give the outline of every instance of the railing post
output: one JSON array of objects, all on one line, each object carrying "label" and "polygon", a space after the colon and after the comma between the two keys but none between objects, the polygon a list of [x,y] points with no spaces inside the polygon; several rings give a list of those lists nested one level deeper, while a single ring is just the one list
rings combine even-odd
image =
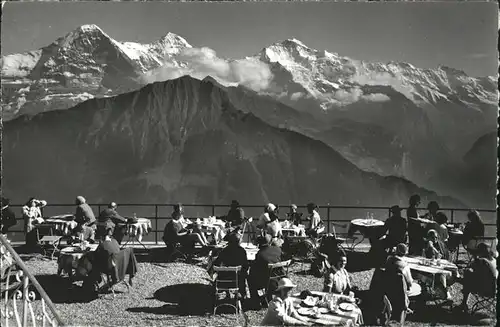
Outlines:
[{"label": "railing post", "polygon": [[157,246],[158,242],[158,205],[155,205],[155,243]]},{"label": "railing post", "polygon": [[215,205],[212,205],[212,216],[215,216]]},{"label": "railing post", "polygon": [[23,327],[26,326],[27,326],[28,314],[28,292],[29,282],[29,278],[25,273],[23,276],[23,323]]},{"label": "railing post", "polygon": [[327,233],[330,233],[330,206],[328,206],[327,209]]},{"label": "railing post", "polygon": [[100,214],[101,210],[101,205],[98,205],[98,216]]},{"label": "railing post", "polygon": [[451,222],[453,225],[454,221],[454,211],[455,210],[451,209]]}]

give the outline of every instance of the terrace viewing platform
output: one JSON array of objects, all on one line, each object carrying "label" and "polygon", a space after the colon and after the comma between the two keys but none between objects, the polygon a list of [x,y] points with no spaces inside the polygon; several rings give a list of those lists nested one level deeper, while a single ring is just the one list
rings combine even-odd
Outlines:
[{"label": "terrace viewing platform", "polygon": [[[319,205],[319,213],[325,226],[325,233],[331,233],[335,230],[336,234],[346,234],[352,220],[366,217],[368,213],[373,214],[374,219],[385,221],[390,215],[389,210],[390,206],[353,206],[331,205]],[[170,220],[174,204],[146,203],[118,203],[118,213],[124,217],[136,217],[149,219],[151,223],[151,231],[143,239],[144,244],[163,244],[162,237],[165,226]],[[198,218],[202,219],[211,216],[225,216],[230,208],[230,204],[183,204],[186,218],[193,219]],[[11,204],[10,206],[16,214],[17,224],[9,229],[8,236],[11,241],[16,242],[24,241],[24,222],[22,216],[22,204]],[[497,234],[497,209],[475,209],[480,213],[485,226],[485,237],[494,238]],[[76,205],[67,203],[63,204],[55,204],[49,203],[41,209],[43,217],[48,217],[66,214],[74,214]],[[445,213],[448,218],[450,224],[464,224],[467,220],[467,213],[469,209],[461,208],[442,208],[438,211]],[[246,217],[253,217],[255,221],[263,212],[264,205],[251,205],[243,204],[239,206],[244,210]],[[107,207],[107,203],[89,203],[96,216]],[[285,220],[290,204],[281,204],[279,213],[280,221]],[[304,221],[307,211],[305,205],[298,205],[298,212],[304,212]],[[427,212],[425,208],[419,208],[421,213]],[[406,216],[404,208],[402,215]]]}]

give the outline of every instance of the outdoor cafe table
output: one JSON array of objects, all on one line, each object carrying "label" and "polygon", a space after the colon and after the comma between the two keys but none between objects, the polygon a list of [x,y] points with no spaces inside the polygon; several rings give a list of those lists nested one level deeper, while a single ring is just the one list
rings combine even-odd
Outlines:
[{"label": "outdoor cafe table", "polygon": [[99,244],[89,244],[86,249],[87,250],[83,250],[78,246],[73,246],[67,247],[61,250],[59,254],[58,263],[58,269],[57,274],[60,275],[63,271],[67,273],[70,279],[72,278],[73,274],[73,270],[77,268],[78,264],[78,261],[82,258],[84,254],[96,250]]},{"label": "outdoor cafe table", "polygon": [[[363,324],[363,318],[361,309],[355,304],[348,302],[354,306],[354,310],[350,311],[344,311],[340,308],[333,312],[329,311],[326,313],[321,313],[316,317],[307,316],[303,316],[309,323],[331,326],[341,325],[344,326],[358,326]],[[302,299],[299,297],[300,293],[296,293],[291,296],[295,308],[298,309],[302,306]],[[342,295],[337,294],[314,291],[310,293],[317,295],[325,296],[326,294],[330,294],[335,297],[339,299],[344,299],[348,301],[349,297]]]},{"label": "outdoor cafe table", "polygon": [[305,235],[305,226],[303,225],[295,226],[297,225],[289,224],[283,224],[282,222],[282,230],[283,236],[296,236]]},{"label": "outdoor cafe table", "polygon": [[[427,259],[423,257],[413,256],[408,256],[404,258],[413,274],[415,279],[418,279],[424,282],[429,281],[427,276],[431,276],[430,284],[434,289],[434,283],[436,276],[441,275],[448,277],[446,278],[457,277],[458,275],[458,267],[450,261],[441,259],[438,266],[437,262]],[[424,259],[431,263],[431,265],[425,265],[421,263]]]},{"label": "outdoor cafe table", "polygon": [[370,243],[372,243],[372,239],[377,239],[383,235],[384,222],[379,220],[373,219],[353,219],[350,223],[348,230],[348,236],[352,237],[357,230],[362,235],[362,239],[353,245],[352,248],[354,249],[356,245],[361,244],[364,240],[366,238],[370,239]]},{"label": "outdoor cafe table", "polygon": [[126,233],[125,233],[128,237],[128,239],[122,248],[126,245],[131,241],[133,243],[137,240],[143,247],[147,249],[145,245],[142,242],[143,236],[148,234],[152,229],[152,225],[150,220],[145,218],[137,218],[137,223],[127,223],[126,228]]},{"label": "outdoor cafe table", "polygon": [[55,226],[56,231],[60,231],[64,236],[70,235],[73,230],[77,227],[77,223],[74,219],[74,215],[72,214],[64,214],[62,215],[52,216],[44,219],[44,222],[41,224],[51,224]]},{"label": "outdoor cafe table", "polygon": [[192,221],[195,224],[199,224],[201,227],[202,232],[211,233],[216,241],[216,243],[218,243],[224,238],[225,234],[225,229],[226,223],[223,221],[219,219],[214,219],[211,217],[207,218],[203,218],[202,220],[197,219]]}]

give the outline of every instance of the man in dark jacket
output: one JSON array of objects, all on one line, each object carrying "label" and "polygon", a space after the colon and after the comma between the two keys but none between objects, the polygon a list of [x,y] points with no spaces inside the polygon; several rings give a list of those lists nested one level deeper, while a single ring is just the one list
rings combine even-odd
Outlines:
[{"label": "man in dark jacket", "polygon": [[[232,267],[241,266],[241,269],[238,275],[239,292],[244,298],[246,294],[246,281],[248,266],[249,266],[245,249],[242,248],[240,244],[240,236],[236,233],[232,233],[227,236],[228,245],[222,250],[217,258],[214,262],[214,266],[223,266]],[[222,272],[218,275],[220,275],[221,279],[225,279],[225,276],[221,276]],[[226,277],[231,278],[229,275]]]},{"label": "man in dark jacket", "polygon": [[239,202],[235,200],[231,201],[231,206],[229,211],[226,217],[226,221],[230,223],[232,227],[240,226],[243,222],[245,217],[244,215],[244,211],[240,206]]},{"label": "man in dark jacket", "polygon": [[78,224],[77,228],[76,230],[78,234],[83,234],[83,240],[89,240],[94,243],[95,239],[96,219],[91,207],[87,204],[85,198],[82,196],[78,196],[75,201],[76,206],[75,220]]},{"label": "man in dark jacket", "polygon": [[1,219],[0,223],[1,231],[2,235],[7,233],[9,228],[15,225],[16,225],[16,219],[15,214],[9,206],[10,204],[10,200],[2,197],[1,200]]},{"label": "man in dark jacket", "polygon": [[384,228],[384,236],[381,240],[382,244],[385,249],[392,248],[401,243],[406,243],[407,233],[407,220],[401,216],[401,209],[398,205],[390,207],[391,216],[385,221]]},{"label": "man in dark jacket", "polygon": [[114,231],[113,236],[117,241],[120,245],[125,233],[126,229],[127,219],[118,214],[117,210],[117,205],[115,202],[111,202],[106,209],[101,212],[98,218],[97,227],[99,235],[103,235],[101,232],[105,226],[110,224],[114,225]]},{"label": "man in dark jacket", "polygon": [[266,235],[258,238],[259,250],[256,255],[255,260],[250,269],[249,280],[248,278],[251,298],[255,300],[259,299],[258,289],[259,290],[267,287],[269,279],[269,272],[268,263],[277,263],[281,261],[282,257],[282,251],[280,247],[270,245],[272,239],[270,235]]}]

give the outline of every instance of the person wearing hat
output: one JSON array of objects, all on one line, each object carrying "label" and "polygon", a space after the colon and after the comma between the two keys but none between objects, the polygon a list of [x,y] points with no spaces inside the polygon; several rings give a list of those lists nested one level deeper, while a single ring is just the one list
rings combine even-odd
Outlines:
[{"label": "person wearing hat", "polygon": [[395,254],[388,257],[385,266],[388,276],[394,276],[400,273],[403,275],[407,289],[407,293],[410,297],[414,295],[420,294],[421,290],[420,285],[413,280],[410,269],[406,262],[404,258],[408,253],[408,248],[405,243],[400,243],[396,245]]},{"label": "person wearing hat", "polygon": [[291,290],[297,286],[289,279],[285,277],[278,282],[277,290],[276,291],[277,295],[269,302],[269,306],[265,316],[261,323],[262,326],[270,326],[297,325],[308,326],[313,325],[303,317],[299,315],[295,308],[292,299],[288,296]]},{"label": "person wearing hat", "polygon": [[0,229],[2,234],[6,234],[7,233],[9,228],[15,225],[16,225],[16,219],[15,214],[10,207],[10,200],[7,198],[2,197],[1,200],[1,214]]},{"label": "person wearing hat", "polygon": [[398,244],[406,242],[407,230],[407,221],[401,214],[401,208],[397,205],[390,207],[391,216],[385,221],[383,231],[383,235],[380,240],[384,249],[387,249],[395,247]]},{"label": "person wearing hat", "polygon": [[94,242],[95,231],[96,227],[96,219],[92,209],[86,202],[86,199],[82,196],[77,196],[75,200],[75,204],[77,205],[75,215],[75,220],[78,224],[76,230],[77,234],[82,235],[84,240],[88,240]]},{"label": "person wearing hat", "polygon": [[259,250],[256,255],[253,263],[250,268],[249,278],[248,279],[251,298],[257,303],[260,298],[258,294],[259,290],[267,287],[269,276],[268,263],[279,263],[282,259],[282,252],[281,248],[270,244],[273,238],[269,235],[257,237],[257,241],[259,246]]},{"label": "person wearing hat", "polygon": [[42,200],[38,200],[32,196],[22,208],[23,214],[24,223],[26,235],[26,245],[33,246],[37,244],[38,240],[36,231],[35,226],[44,222],[44,220],[42,217],[41,208],[45,206],[47,202]]},{"label": "person wearing hat", "polygon": [[[227,240],[228,244],[220,253],[214,263],[215,266],[227,266],[232,267],[241,266],[241,270],[238,274],[238,282],[241,296],[246,297],[246,278],[249,265],[246,252],[240,244],[240,236],[236,233],[232,233],[227,236]],[[219,272],[219,277],[225,280],[223,272]],[[228,274],[230,280],[232,273]]]},{"label": "person wearing hat", "polygon": [[104,209],[99,215],[97,222],[97,232],[101,237],[103,231],[105,232],[104,228],[109,225],[112,225],[114,230],[113,236],[120,245],[124,235],[127,222],[127,219],[121,216],[117,211],[117,205],[115,202],[111,202],[108,206],[108,208]]}]

